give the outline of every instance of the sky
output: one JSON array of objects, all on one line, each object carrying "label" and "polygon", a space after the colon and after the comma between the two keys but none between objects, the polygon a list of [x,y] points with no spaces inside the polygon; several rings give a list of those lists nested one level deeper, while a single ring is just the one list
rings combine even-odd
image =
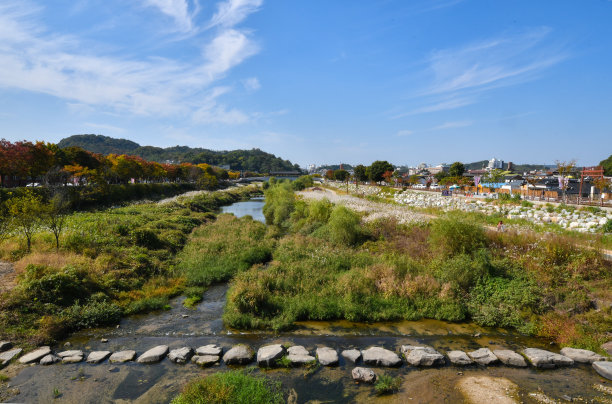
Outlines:
[{"label": "sky", "polygon": [[575,159],[579,165],[594,165],[612,154],[612,0],[502,0],[95,0],[1,0],[0,5],[0,139],[56,142],[72,134],[95,133],[161,147],[184,145],[220,150],[259,148],[299,164],[369,164],[375,160],[387,160],[396,165],[436,164],[496,158],[517,163],[551,163]]}]

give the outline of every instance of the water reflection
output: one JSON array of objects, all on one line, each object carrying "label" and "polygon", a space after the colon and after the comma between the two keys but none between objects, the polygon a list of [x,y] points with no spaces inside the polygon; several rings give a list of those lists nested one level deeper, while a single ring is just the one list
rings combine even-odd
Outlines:
[{"label": "water reflection", "polygon": [[265,201],[263,197],[252,198],[252,199],[248,201],[237,202],[228,206],[221,207],[221,211],[224,213],[229,213],[233,214],[237,217],[241,217],[249,215],[255,220],[265,223],[265,218],[263,214],[263,208]]}]

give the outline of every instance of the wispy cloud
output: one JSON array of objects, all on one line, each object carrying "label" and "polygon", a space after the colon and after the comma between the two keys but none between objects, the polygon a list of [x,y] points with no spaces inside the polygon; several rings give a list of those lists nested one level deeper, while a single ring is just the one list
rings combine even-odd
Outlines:
[{"label": "wispy cloud", "polygon": [[470,127],[473,123],[473,121],[465,120],[463,121],[458,121],[446,122],[440,125],[434,127],[429,130],[433,131],[444,130],[449,129],[465,127]]},{"label": "wispy cloud", "polygon": [[396,135],[401,137],[406,136],[412,135],[414,132],[410,130],[399,130]]},{"label": "wispy cloud", "polygon": [[256,77],[253,77],[242,80],[242,83],[244,87],[247,91],[255,91],[261,88],[261,85],[259,81]]},{"label": "wispy cloud", "polygon": [[264,0],[227,0],[218,4],[217,11],[210,20],[209,27],[213,27],[217,26],[224,27],[232,27],[240,23],[249,15],[257,11],[261,6]]},{"label": "wispy cloud", "polygon": [[[203,40],[201,56],[188,61],[182,61],[159,57],[155,55],[136,59],[128,49],[122,54],[116,51],[106,54],[98,48],[91,48],[79,38],[47,32],[40,18],[41,10],[36,4],[25,1],[6,1],[0,4],[0,87],[17,89],[51,95],[68,101],[74,105],[94,106],[98,109],[124,113],[190,116],[200,122],[244,123],[246,114],[218,103],[217,98],[228,92],[213,89],[214,83],[225,77],[230,70],[258,52],[258,47],[250,37],[248,32],[236,29],[223,29],[213,35],[211,39]],[[177,18],[187,24],[182,2],[156,1],[159,6],[167,7],[167,12],[176,14]],[[213,118],[213,114],[219,114],[219,118]]]},{"label": "wispy cloud", "polygon": [[[162,12],[174,20],[179,30],[183,32],[189,32],[194,28],[193,19],[193,15],[189,10],[189,4],[187,0],[143,0],[146,6],[158,8]],[[197,6],[196,10],[200,8]]]},{"label": "wispy cloud", "polygon": [[426,86],[415,93],[411,102],[412,106],[406,112],[393,114],[390,118],[395,119],[407,116],[455,109],[476,103],[495,89],[527,82],[538,78],[548,69],[567,59],[570,55],[564,48],[556,44],[550,39],[551,29],[547,27],[540,27],[520,32],[508,33],[489,39],[471,43],[458,47],[433,51],[427,60],[425,69],[422,73],[425,77]]}]

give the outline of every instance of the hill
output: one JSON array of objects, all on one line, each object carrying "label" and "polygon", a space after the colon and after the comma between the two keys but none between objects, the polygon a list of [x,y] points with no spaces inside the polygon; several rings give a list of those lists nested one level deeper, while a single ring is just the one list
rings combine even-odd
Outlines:
[{"label": "hill", "polygon": [[75,135],[61,140],[57,145],[62,148],[76,146],[95,153],[105,154],[126,154],[138,156],[146,160],[163,163],[169,161],[176,163],[185,162],[196,164],[205,163],[218,166],[229,165],[232,170],[240,170],[264,173],[283,171],[301,171],[298,165],[271,154],[258,149],[245,150],[217,151],[201,148],[194,148],[186,146],[176,146],[165,148],[150,146],[142,146],[132,141],[124,139],[117,139],[101,135]]},{"label": "hill", "polygon": [[[518,164],[514,163],[513,172],[518,173],[528,172],[534,170],[544,170],[556,167],[554,164]],[[464,163],[466,171],[469,170],[474,170],[481,169],[487,166],[489,161],[487,160],[480,161],[469,163]],[[507,162],[504,162],[504,170],[507,166]]]}]

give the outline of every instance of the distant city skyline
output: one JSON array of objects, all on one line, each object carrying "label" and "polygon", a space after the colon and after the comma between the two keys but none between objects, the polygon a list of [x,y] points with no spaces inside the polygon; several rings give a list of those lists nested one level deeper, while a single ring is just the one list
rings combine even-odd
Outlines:
[{"label": "distant city skyline", "polygon": [[140,144],[163,147],[182,145],[219,150],[259,148],[305,167],[310,164],[369,164],[378,159],[401,165],[473,162],[495,157],[518,164],[548,164],[575,159],[579,165],[593,166],[612,153],[612,1],[599,0],[542,2],[524,1],[447,0],[323,1],[220,0],[212,3],[195,0],[89,0],[45,2],[41,0],[4,0],[0,5],[0,139],[56,142],[69,135],[91,133],[132,140]]}]

